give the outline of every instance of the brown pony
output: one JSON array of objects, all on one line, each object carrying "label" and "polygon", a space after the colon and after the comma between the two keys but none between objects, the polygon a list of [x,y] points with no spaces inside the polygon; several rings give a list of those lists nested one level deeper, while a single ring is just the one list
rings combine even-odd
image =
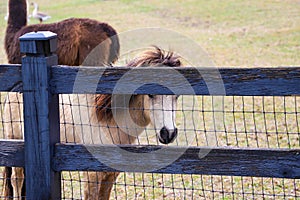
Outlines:
[{"label": "brown pony", "polygon": [[[104,95],[93,95],[84,100],[84,95],[74,98],[75,102],[81,106],[80,118],[78,123],[82,123],[85,113],[91,113],[85,118],[88,118],[91,126],[85,128],[81,126],[75,128],[72,126],[64,127],[68,138],[69,132],[75,131],[75,141],[70,142],[78,142],[88,144],[133,144],[141,133],[151,124],[153,126],[159,141],[164,144],[168,144],[174,141],[177,135],[177,129],[175,125],[175,114],[177,102],[177,96],[173,95],[120,95],[116,98],[109,95]],[[85,178],[89,178],[84,180],[87,184],[84,187],[84,199],[109,199],[112,187],[119,173],[113,172],[83,172]],[[139,56],[127,64],[128,67],[139,67],[148,66],[157,67],[161,66],[176,67],[181,65],[179,58],[172,53],[167,53],[159,48],[155,47],[144,52]],[[73,117],[77,114],[69,106],[64,106],[65,113],[73,113]],[[122,100],[128,98],[128,105],[118,104],[116,101]],[[77,124],[76,117],[72,119],[72,124]],[[94,107],[84,105],[85,101],[89,105],[95,104]],[[62,99],[68,105],[68,100]],[[70,105],[74,105],[74,102],[70,102]],[[128,113],[124,108],[128,108]],[[92,134],[87,134],[88,131]]]},{"label": "brown pony", "polygon": [[[99,95],[61,95],[60,97],[62,104],[60,108],[61,132],[61,138],[62,142],[70,142],[90,144],[132,144],[145,129],[148,125],[152,124],[157,135],[157,138],[161,143],[166,144],[173,142],[177,135],[177,129],[175,125],[175,114],[177,102],[177,97],[173,95],[118,95],[119,99],[114,96],[98,94]],[[83,172],[84,186],[84,199],[109,199],[112,187],[119,173],[115,172]],[[180,66],[180,60],[172,53],[167,53],[156,47],[147,51],[140,56],[129,62],[128,67],[156,66],[166,66],[173,67]],[[5,128],[7,134],[14,133],[15,138],[22,138],[22,128],[20,122],[22,107],[9,105],[11,106],[5,106],[5,113],[12,113],[12,115],[8,115],[6,120],[11,120],[16,123],[10,124],[10,126]],[[19,170],[15,170],[16,177],[12,178],[15,194],[20,194],[22,188],[23,172]],[[126,97],[128,100],[128,111],[115,102],[121,99],[121,103]],[[17,177],[22,179],[13,179]]]}]

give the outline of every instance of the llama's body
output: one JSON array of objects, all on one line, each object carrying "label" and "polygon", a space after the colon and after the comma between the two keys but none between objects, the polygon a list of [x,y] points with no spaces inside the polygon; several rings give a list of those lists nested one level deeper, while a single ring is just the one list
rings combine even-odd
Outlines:
[{"label": "llama's body", "polygon": [[119,52],[119,42],[116,31],[109,25],[95,20],[80,18],[72,18],[55,23],[49,24],[39,24],[27,26],[27,5],[26,0],[9,0],[9,15],[5,38],[5,47],[9,64],[10,63],[17,64],[21,63],[21,55],[20,50],[19,37],[26,33],[34,31],[50,31],[57,33],[58,41],[57,54],[59,59],[58,64],[79,66],[92,50],[99,45],[103,47],[98,59],[102,61],[104,64],[109,65],[117,60]]},{"label": "llama's body", "polygon": [[107,65],[117,60],[119,49],[119,44],[116,31],[112,27],[105,23],[101,23],[95,20],[71,18],[54,24],[42,24],[27,26],[25,26],[13,35],[7,30],[5,42],[5,46],[8,57],[8,63],[21,63],[21,55],[19,45],[19,37],[28,32],[45,31],[45,30],[57,33],[58,41],[57,54],[59,59],[58,62],[60,64],[77,66],[83,63],[88,54],[98,45],[105,46],[106,51],[102,52],[104,54],[99,54],[99,60],[102,60],[104,65]]}]

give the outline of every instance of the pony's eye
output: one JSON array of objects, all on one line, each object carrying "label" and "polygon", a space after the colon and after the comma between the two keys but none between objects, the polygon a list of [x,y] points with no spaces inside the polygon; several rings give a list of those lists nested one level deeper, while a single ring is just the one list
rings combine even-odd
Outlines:
[{"label": "pony's eye", "polygon": [[148,94],[149,98],[154,98],[154,95],[150,94],[149,95]]}]

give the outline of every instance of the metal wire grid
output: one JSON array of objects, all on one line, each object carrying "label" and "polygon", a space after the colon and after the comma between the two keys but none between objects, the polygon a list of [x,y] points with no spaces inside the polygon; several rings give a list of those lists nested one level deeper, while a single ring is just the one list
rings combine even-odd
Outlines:
[{"label": "metal wire grid", "polygon": [[[182,146],[207,146],[213,144],[220,147],[224,146],[239,147],[268,148],[299,148],[300,144],[300,125],[299,111],[300,97],[252,97],[239,96],[231,97],[193,96],[181,96],[178,101],[178,106],[176,110],[176,124],[179,131],[177,140],[171,145]],[[153,127],[147,127],[144,131],[137,139],[136,144],[159,144],[155,134]],[[76,123],[74,119],[74,113],[71,113],[73,119],[63,122],[64,126],[60,133],[66,135],[65,125],[78,126],[85,130],[89,130],[93,125],[89,124],[89,121],[81,122],[82,118]],[[62,107],[71,107],[77,110],[82,110],[81,113],[87,110],[87,106],[76,103],[62,102]],[[124,127],[121,128],[130,129],[130,127]],[[76,139],[71,139],[70,143]]]},{"label": "metal wire grid", "polygon": [[[214,144],[218,146],[247,147],[270,148],[300,148],[300,130],[299,126],[300,122],[299,109],[300,101],[300,97],[222,97],[200,96],[183,96],[179,98],[177,110],[177,118],[176,123],[179,130],[179,136],[173,145],[205,146],[209,144]],[[114,185],[111,195],[111,199],[228,199],[296,199],[300,198],[300,181],[296,179],[262,178],[256,177],[215,176],[205,175],[185,175],[163,174],[141,173],[121,173]],[[82,190],[82,185],[83,181],[79,172],[63,172],[62,179],[63,199],[81,199],[83,195]],[[158,144],[156,137],[153,134],[154,128],[147,128],[137,141],[138,144]],[[8,104],[12,107],[18,107],[21,109],[22,100],[15,96],[17,98],[12,98]],[[71,104],[70,101],[61,101],[63,107],[65,106],[86,108],[86,105],[81,105],[80,102]],[[9,121],[2,120],[2,130],[0,134],[4,139],[3,128],[5,123],[21,123],[21,119]],[[71,126],[76,125],[74,121],[67,121],[61,120],[63,127],[67,124]],[[1,93],[1,106],[3,110],[6,94]],[[78,125],[82,127],[92,127],[87,122]],[[61,135],[66,134],[67,129],[61,129]],[[1,119],[3,119],[3,113],[1,111]],[[0,185],[3,181],[3,178],[1,178]]]},{"label": "metal wire grid", "polygon": [[[111,194],[111,199],[195,199],[298,199],[300,194],[299,188],[300,183],[299,179],[262,178],[258,177],[217,176],[205,175],[185,175],[142,173],[123,173],[118,177]],[[63,184],[64,188],[63,199],[81,199],[82,195],[82,191],[80,191],[80,183],[81,181],[79,173],[75,173],[65,172],[63,178]]]}]

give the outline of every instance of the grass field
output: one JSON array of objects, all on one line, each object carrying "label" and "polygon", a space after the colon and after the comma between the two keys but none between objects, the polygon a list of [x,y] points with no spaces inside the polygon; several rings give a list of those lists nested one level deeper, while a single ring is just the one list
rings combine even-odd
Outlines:
[{"label": "grass field", "polygon": [[[113,26],[119,33],[139,28],[150,27],[159,27],[173,30],[189,37],[205,49],[217,66],[275,66],[300,65],[299,56],[300,49],[299,45],[300,37],[300,4],[299,0],[268,0],[264,1],[236,0],[229,0],[225,1],[215,0],[211,1],[197,0],[178,1],[170,0],[161,1],[157,0],[149,1],[143,0],[57,0],[53,1],[49,0],[36,0],[40,5],[40,10],[45,12],[53,17],[46,23],[54,22],[71,17],[87,17],[107,22]],[[3,37],[6,21],[2,20],[6,14],[7,2],[3,0],[0,3],[0,39],[1,37],[0,46],[3,46]],[[5,62],[5,53],[1,51],[0,58],[0,62]],[[37,23],[37,21],[31,19],[30,24]]]},{"label": "grass field", "polygon": [[[200,0],[167,0],[163,1],[153,0],[34,0],[40,5],[40,9],[53,17],[45,23],[55,22],[70,17],[87,17],[110,23],[120,34],[140,28],[153,27],[165,28],[186,36],[200,45],[209,55],[216,66],[253,67],[300,66],[300,0],[266,0],[262,1],[238,0],[229,0],[225,1],[217,0],[208,1]],[[127,173],[121,175],[113,190],[112,198],[117,199],[247,199],[300,199],[300,180],[246,177],[183,175],[139,174]],[[225,97],[224,102],[224,115],[225,127],[219,127],[216,137],[219,146],[258,147],[285,148],[299,148],[300,97]],[[205,145],[206,132],[214,132],[212,105],[212,97],[198,97],[199,106],[194,111],[198,115],[197,141],[194,145]],[[80,174],[64,172],[63,186],[65,199],[80,199],[81,195]],[[0,3],[0,63],[6,63],[6,59],[3,44],[6,22],[4,18],[7,7],[7,2],[3,0]],[[190,126],[188,120],[178,120],[178,125],[183,129]],[[178,115],[182,119],[192,113],[180,111]],[[179,140],[184,141],[186,136],[182,134]],[[31,19],[30,24],[39,23],[35,20]],[[192,101],[182,96],[184,102]]]}]

